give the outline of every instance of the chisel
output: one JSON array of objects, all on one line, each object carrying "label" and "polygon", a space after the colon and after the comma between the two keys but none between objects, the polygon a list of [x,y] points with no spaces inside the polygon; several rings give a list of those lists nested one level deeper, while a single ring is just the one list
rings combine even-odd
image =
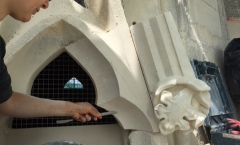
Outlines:
[{"label": "chisel", "polygon": [[[118,113],[115,111],[111,111],[107,112],[101,113],[102,118],[103,116],[112,115]],[[72,121],[75,119],[68,119],[66,120],[57,120],[56,123],[59,124],[67,123]]]}]

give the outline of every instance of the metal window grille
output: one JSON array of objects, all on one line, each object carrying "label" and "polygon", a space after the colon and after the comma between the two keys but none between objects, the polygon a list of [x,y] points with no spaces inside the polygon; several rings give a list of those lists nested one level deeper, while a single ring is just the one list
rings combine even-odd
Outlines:
[{"label": "metal window grille", "polygon": [[[37,77],[36,77],[31,90],[31,95],[42,98],[46,98],[54,100],[62,100],[74,102],[88,102],[92,104],[101,112],[107,111],[95,105],[95,100],[96,96],[95,93],[95,89],[92,81],[88,75],[66,52],[64,52],[41,71]],[[84,123],[74,121],[63,124],[56,124],[56,120],[69,119],[68,117],[45,117],[25,119],[21,118],[13,118],[12,128],[16,129],[23,128],[30,128],[49,127],[72,126],[90,125],[111,124],[116,124],[117,122],[113,116],[110,116],[106,116],[101,120],[96,121],[98,122],[92,121]],[[64,88],[64,86],[70,79],[75,78],[82,83],[83,89]]]}]

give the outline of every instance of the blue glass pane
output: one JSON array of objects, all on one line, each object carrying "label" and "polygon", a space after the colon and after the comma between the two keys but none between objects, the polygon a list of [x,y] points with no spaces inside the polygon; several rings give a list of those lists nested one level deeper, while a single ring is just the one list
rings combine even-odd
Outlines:
[{"label": "blue glass pane", "polygon": [[64,88],[78,89],[83,89],[83,86],[81,82],[79,81],[74,77],[72,78],[65,84]]}]

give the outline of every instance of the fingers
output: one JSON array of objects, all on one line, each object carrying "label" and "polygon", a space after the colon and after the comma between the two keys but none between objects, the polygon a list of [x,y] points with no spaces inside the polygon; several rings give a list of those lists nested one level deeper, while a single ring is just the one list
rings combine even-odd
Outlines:
[{"label": "fingers", "polygon": [[98,110],[92,105],[86,102],[84,103],[78,103],[79,107],[80,108],[78,113],[81,114],[89,114],[91,116],[99,118],[97,119],[102,119],[102,117]]},{"label": "fingers", "polygon": [[86,122],[87,120],[84,116],[80,115],[80,118],[81,122]]},{"label": "fingers", "polygon": [[86,113],[85,117],[87,121],[91,121],[91,117],[87,114]]},{"label": "fingers", "polygon": [[95,121],[99,120],[97,119],[102,119],[102,117],[98,110],[92,105],[86,102],[82,103],[77,103],[76,106],[77,104],[77,109],[74,109],[73,115],[72,115],[75,120],[83,122],[90,121],[93,119]]},{"label": "fingers", "polygon": [[73,118],[78,121],[83,122],[91,121],[91,117],[88,115],[80,115],[76,118],[77,117]]},{"label": "fingers", "polygon": [[94,121],[97,121],[99,119],[96,117],[92,117],[91,116],[87,114],[85,115],[80,115],[78,119],[76,119],[77,121],[84,122],[91,121],[92,119],[93,118]]},{"label": "fingers", "polygon": [[88,103],[85,104],[89,106],[89,111],[88,109],[89,112],[87,113],[94,117],[96,117],[100,119],[101,119],[101,115],[97,109],[92,105]]},{"label": "fingers", "polygon": [[93,117],[93,120],[96,121],[99,119],[97,117]]}]

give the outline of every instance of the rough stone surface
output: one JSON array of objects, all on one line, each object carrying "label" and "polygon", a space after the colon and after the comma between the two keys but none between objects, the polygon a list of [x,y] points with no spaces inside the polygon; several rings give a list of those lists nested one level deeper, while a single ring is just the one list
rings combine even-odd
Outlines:
[{"label": "rough stone surface", "polygon": [[223,16],[218,13],[225,10],[221,9],[216,9],[204,1],[200,0],[184,0],[179,3],[175,9],[177,16],[175,16],[177,21],[179,31],[190,60],[193,59],[209,61],[216,63],[218,66],[222,67],[223,63],[222,58],[223,51],[228,42],[225,34],[226,28],[222,27],[222,18]]},{"label": "rough stone surface", "polygon": [[240,18],[240,0],[224,0],[225,7],[226,11],[226,16],[229,18]]}]

